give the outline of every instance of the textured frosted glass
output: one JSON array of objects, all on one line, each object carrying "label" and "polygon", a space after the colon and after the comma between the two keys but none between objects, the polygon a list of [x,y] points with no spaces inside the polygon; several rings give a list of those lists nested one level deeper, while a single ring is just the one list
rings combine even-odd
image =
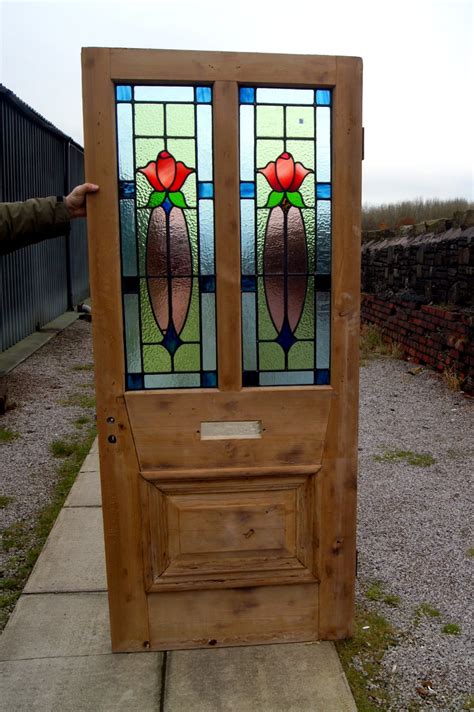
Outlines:
[{"label": "textured frosted glass", "polygon": [[204,370],[211,371],[216,369],[216,325],[215,302],[215,293],[201,293],[202,317],[203,345],[203,362],[202,367]]},{"label": "textured frosted glass", "polygon": [[283,371],[277,371],[275,372],[261,372],[259,375],[259,382],[261,386],[284,385],[312,385],[314,377],[313,375],[313,371],[291,371],[287,372]]},{"label": "textured frosted glass", "polygon": [[316,365],[318,369],[329,369],[330,340],[330,292],[316,292]]},{"label": "textured frosted glass", "polygon": [[134,201],[126,199],[120,201],[120,223],[122,250],[122,274],[125,276],[137,276],[137,270],[136,245],[135,222]]},{"label": "textured frosted glass", "polygon": [[240,200],[241,212],[241,238],[242,260],[242,274],[255,274],[255,205],[254,200]]},{"label": "textured frosted glass", "polygon": [[314,107],[288,107],[286,110],[286,135],[289,137],[303,137],[314,138]]},{"label": "textured frosted glass", "polygon": [[163,106],[158,104],[139,104],[135,106],[135,135],[144,135],[159,136],[163,135],[164,127]]},{"label": "textured frosted glass", "polygon": [[314,91],[309,89],[293,89],[271,88],[258,88],[256,93],[257,99],[257,103],[272,104],[314,104]]},{"label": "textured frosted glass", "polygon": [[194,102],[194,87],[168,86],[135,86],[134,91],[134,95],[135,101],[171,102]]},{"label": "textured frosted glass", "polygon": [[256,125],[257,129],[257,136],[265,136],[269,137],[273,136],[282,137],[284,134],[284,110],[282,106],[260,106],[256,107],[257,117]]},{"label": "textured frosted glass", "polygon": [[127,371],[130,373],[137,372],[141,372],[142,366],[140,344],[139,302],[138,294],[124,294],[125,335],[127,364]]},{"label": "textured frosted glass", "polygon": [[178,104],[168,104],[166,107],[166,123],[167,135],[172,136],[178,136],[189,137],[194,136],[195,131],[194,120],[194,105]]},{"label": "textured frosted glass", "polygon": [[[157,155],[165,148],[165,144],[163,138],[137,138],[135,141],[135,159],[137,168],[144,167],[151,161],[156,161]],[[149,192],[151,192],[152,188],[146,180],[145,176],[138,174],[137,179],[139,178],[146,183],[149,188]]]},{"label": "textured frosted glass", "polygon": [[316,260],[317,274],[329,274],[331,270],[331,201],[317,201],[317,253]]},{"label": "textured frosted glass", "polygon": [[214,205],[212,200],[205,200],[203,199],[199,201],[199,226],[200,248],[200,271],[202,275],[214,274],[215,270],[214,263]]},{"label": "textured frosted glass", "polygon": [[279,344],[272,342],[259,342],[259,367],[261,372],[266,371],[279,370],[283,371],[285,368],[285,355],[283,350]]},{"label": "textured frosted glass", "polygon": [[212,163],[213,159],[212,148],[212,110],[211,106],[205,105],[197,106],[197,140],[198,162],[198,173],[199,181],[212,181],[213,176]]},{"label": "textured frosted glass", "polygon": [[256,297],[255,293],[242,293],[242,328],[243,350],[243,360],[244,370],[256,370],[257,366],[256,343],[256,307],[255,303]]},{"label": "textured frosted glass", "polygon": [[255,177],[254,150],[254,107],[250,105],[245,105],[240,107],[240,169],[242,181],[253,181]]},{"label": "textured frosted glass", "polygon": [[144,372],[171,372],[171,357],[168,351],[162,346],[156,344],[148,345],[143,345],[143,356]]},{"label": "textured frosted glass", "polygon": [[177,372],[183,372],[198,371],[200,367],[200,344],[182,344],[176,352],[174,359],[174,370]]},{"label": "textured frosted glass", "polygon": [[134,176],[133,153],[132,107],[131,104],[117,104],[117,123],[118,147],[119,180],[133,180]]},{"label": "textured frosted glass", "polygon": [[144,385],[145,389],[177,388],[191,388],[200,386],[200,375],[192,373],[176,373],[172,374],[162,374],[144,375]]},{"label": "textured frosted glass", "polygon": [[331,121],[330,108],[319,107],[316,109],[317,121],[316,141],[317,145],[317,163],[316,178],[318,182],[329,182],[331,179],[331,141],[330,137]]}]

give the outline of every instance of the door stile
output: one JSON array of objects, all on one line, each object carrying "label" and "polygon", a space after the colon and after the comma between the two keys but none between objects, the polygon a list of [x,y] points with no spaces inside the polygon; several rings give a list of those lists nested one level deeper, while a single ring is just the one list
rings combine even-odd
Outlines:
[{"label": "door stile", "polygon": [[334,98],[333,145],[332,149],[334,170],[333,237],[332,271],[333,281],[331,336],[331,382],[334,390],[321,471],[318,476],[320,534],[321,538],[320,561],[321,578],[320,593],[320,638],[325,639],[339,639],[349,636],[353,632],[356,546],[356,498],[359,369],[360,261],[360,214],[362,141],[362,59],[337,56],[337,74]]},{"label": "door stile", "polygon": [[91,295],[94,307],[93,334],[101,485],[103,496],[103,513],[112,645],[113,651],[142,650],[148,646],[149,637],[147,601],[143,584],[142,530],[139,485],[139,467],[124,398],[124,352],[120,274],[120,256],[117,185],[116,135],[114,109],[114,87],[110,74],[109,49],[86,49],[82,53],[83,83],[85,154],[85,179],[100,186],[99,192],[87,198],[89,260]]},{"label": "door stile", "polygon": [[239,145],[238,86],[236,82],[228,81],[215,81],[214,86],[214,139],[215,199],[216,244],[217,306],[218,386],[220,391],[241,391],[241,307],[240,284],[240,264],[239,165]]}]

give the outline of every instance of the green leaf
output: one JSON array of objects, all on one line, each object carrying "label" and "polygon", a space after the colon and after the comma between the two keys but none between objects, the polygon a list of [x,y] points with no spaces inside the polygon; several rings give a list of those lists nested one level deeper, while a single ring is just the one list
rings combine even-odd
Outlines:
[{"label": "green leaf", "polygon": [[169,194],[169,198],[172,203],[177,207],[182,208],[186,208],[187,206],[185,198],[182,192],[181,191],[177,191]]},{"label": "green leaf", "polygon": [[272,191],[269,196],[268,199],[266,207],[268,208],[272,208],[279,205],[282,201],[284,196],[283,192]]},{"label": "green leaf", "polygon": [[165,200],[166,192],[162,192],[154,191],[150,195],[147,207],[151,208],[155,208],[160,206],[163,202]]},{"label": "green leaf", "polygon": [[305,207],[302,197],[299,191],[294,191],[296,192],[287,192],[286,195],[288,200],[293,206],[300,207]]}]

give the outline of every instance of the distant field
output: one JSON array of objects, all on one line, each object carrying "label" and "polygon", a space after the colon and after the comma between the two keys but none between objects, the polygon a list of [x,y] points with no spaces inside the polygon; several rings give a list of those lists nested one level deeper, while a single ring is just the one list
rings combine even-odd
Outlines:
[{"label": "distant field", "polygon": [[420,199],[370,206],[364,205],[362,211],[362,229],[366,230],[377,229],[390,229],[405,225],[415,224],[427,220],[452,217],[456,211],[464,211],[474,208],[474,203],[460,198],[451,200],[442,200],[436,199],[426,200]]}]

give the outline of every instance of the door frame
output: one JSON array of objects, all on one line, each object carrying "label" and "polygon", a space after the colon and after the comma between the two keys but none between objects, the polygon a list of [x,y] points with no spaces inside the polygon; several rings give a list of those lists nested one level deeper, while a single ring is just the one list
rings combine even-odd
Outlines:
[{"label": "door frame", "polygon": [[[356,557],[356,491],[358,407],[358,361],[360,281],[360,224],[362,137],[362,59],[351,57],[95,48],[82,49],[85,160],[86,180],[99,184],[101,190],[87,199],[90,282],[94,316],[93,331],[97,402],[97,415],[112,647],[114,651],[134,651],[150,649],[149,615],[144,581],[143,546],[139,480],[140,469],[125,400],[125,365],[123,337],[114,86],[118,83],[183,84],[212,82],[214,89],[214,153],[222,158],[215,162],[217,286],[219,297],[217,310],[219,391],[241,391],[241,345],[238,84],[266,86],[319,87],[332,89],[332,199],[331,404],[321,469],[316,480],[319,524],[319,639],[341,639],[351,634],[353,627],[354,589]],[[229,308],[234,318],[226,318]]]}]

